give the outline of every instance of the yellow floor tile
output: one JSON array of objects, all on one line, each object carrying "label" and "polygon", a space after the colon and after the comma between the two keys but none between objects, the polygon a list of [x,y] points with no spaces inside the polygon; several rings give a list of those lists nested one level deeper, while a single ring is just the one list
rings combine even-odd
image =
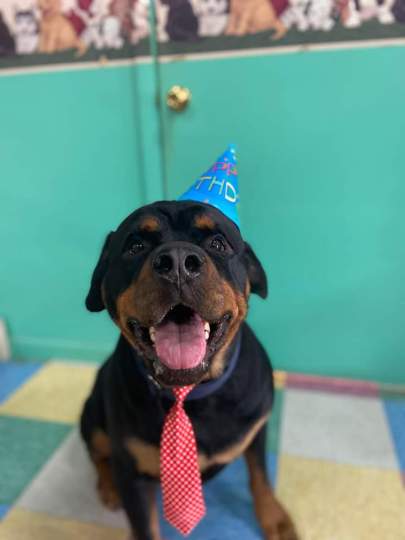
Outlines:
[{"label": "yellow floor tile", "polygon": [[74,423],[78,420],[83,403],[89,393],[93,383],[97,366],[54,361],[47,364],[39,371],[24,385],[11,396],[0,408],[0,414],[4,414],[58,422]]},{"label": "yellow floor tile", "polygon": [[7,516],[5,520],[0,523],[0,536],[1,540],[123,540],[127,537],[128,533],[122,529],[118,529],[87,523],[70,521],[53,517],[46,514],[36,513],[21,509],[13,509]]},{"label": "yellow floor tile", "polygon": [[275,370],[273,374],[274,376],[274,383],[276,388],[281,389],[285,387],[286,377],[287,379],[287,374],[285,371],[281,371]]},{"label": "yellow floor tile", "polygon": [[401,484],[399,472],[365,468],[361,468],[324,461],[306,459],[284,455],[280,456],[278,478],[278,494],[292,515],[302,536],[302,540],[405,540],[405,491]]}]

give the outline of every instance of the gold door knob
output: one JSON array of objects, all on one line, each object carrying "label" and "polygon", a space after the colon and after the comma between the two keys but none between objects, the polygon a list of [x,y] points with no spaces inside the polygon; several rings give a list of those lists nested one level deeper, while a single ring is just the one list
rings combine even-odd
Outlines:
[{"label": "gold door knob", "polygon": [[168,107],[174,111],[178,112],[183,111],[187,107],[191,100],[192,96],[191,92],[188,88],[177,85],[175,85],[167,92],[166,102]]}]

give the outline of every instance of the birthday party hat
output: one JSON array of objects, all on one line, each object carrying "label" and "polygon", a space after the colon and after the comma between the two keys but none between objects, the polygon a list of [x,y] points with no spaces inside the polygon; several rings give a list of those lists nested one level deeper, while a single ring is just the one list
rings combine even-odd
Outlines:
[{"label": "birthday party hat", "polygon": [[238,174],[237,175],[235,149],[234,145],[230,145],[228,148],[207,171],[196,180],[193,184],[178,200],[192,200],[209,204],[217,208],[230,219],[240,228],[240,224],[237,209],[237,205],[239,201]]}]

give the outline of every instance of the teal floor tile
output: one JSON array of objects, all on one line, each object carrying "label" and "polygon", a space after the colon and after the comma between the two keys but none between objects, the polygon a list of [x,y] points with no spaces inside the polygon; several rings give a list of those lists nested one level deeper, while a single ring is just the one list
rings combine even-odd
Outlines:
[{"label": "teal floor tile", "polygon": [[12,417],[0,416],[0,505],[12,504],[21,492],[26,487],[71,429],[71,426],[67,425],[50,423]]},{"label": "teal floor tile", "polygon": [[267,447],[270,452],[277,454],[279,447],[279,438],[282,412],[284,396],[284,390],[280,389],[276,389],[275,392],[273,407],[267,429],[268,429],[268,434]]}]

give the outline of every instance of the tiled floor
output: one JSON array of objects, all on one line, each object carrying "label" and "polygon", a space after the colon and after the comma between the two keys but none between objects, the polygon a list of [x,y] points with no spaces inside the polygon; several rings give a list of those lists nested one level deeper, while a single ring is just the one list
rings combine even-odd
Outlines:
[{"label": "tiled floor", "polygon": [[[268,450],[269,469],[279,495],[294,517],[303,540],[405,540],[405,388],[364,382],[323,378],[278,372],[276,402],[270,423]],[[95,365],[51,361],[45,364],[0,363],[0,540],[123,540],[126,536],[126,522],[121,512],[111,513],[99,504],[94,490],[95,476],[75,426],[82,404],[94,379]],[[259,540],[261,536],[254,519],[244,463],[239,459],[205,487],[208,515],[190,536],[190,540]],[[162,529],[165,540],[178,540],[182,538],[162,520]]]}]

